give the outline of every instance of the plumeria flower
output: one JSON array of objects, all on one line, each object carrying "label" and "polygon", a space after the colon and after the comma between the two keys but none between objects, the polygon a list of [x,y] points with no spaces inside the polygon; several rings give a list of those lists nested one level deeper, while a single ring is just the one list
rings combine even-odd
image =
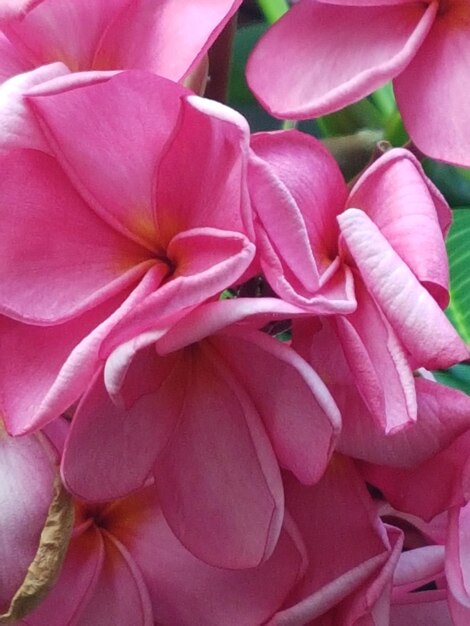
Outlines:
[{"label": "plumeria flower", "polygon": [[276,116],[298,119],[320,116],[340,109],[362,98],[392,79],[398,106],[411,139],[426,154],[434,158],[470,167],[470,139],[466,130],[470,123],[470,113],[464,95],[468,78],[468,61],[470,53],[470,7],[466,0],[435,0],[419,4],[405,0],[300,0],[267,33],[252,54],[247,70],[248,81],[263,105]]},{"label": "plumeria flower", "polygon": [[191,95],[181,86],[149,73],[125,72],[107,79],[102,77],[71,85],[66,77],[28,97],[29,121],[36,136],[43,134],[42,149],[8,149],[1,154],[0,194],[5,211],[0,240],[0,275],[1,349],[3,356],[0,366],[2,405],[8,430],[16,434],[43,425],[61,413],[79,397],[98,368],[98,352],[103,339],[114,325],[129,314],[128,336],[132,336],[135,323],[141,333],[146,324],[166,326],[205,300],[212,298],[241,278],[251,264],[255,249],[245,179],[249,130],[244,118],[226,107]]},{"label": "plumeria flower", "polygon": [[310,334],[317,334],[323,354],[329,355],[329,368],[336,369],[334,354],[346,361],[351,375],[369,411],[386,434],[416,421],[417,407],[413,371],[416,367],[444,368],[468,357],[468,350],[442,311],[448,304],[448,267],[443,235],[447,232],[451,218],[449,208],[438,191],[425,176],[418,162],[409,152],[401,149],[390,150],[368,168],[349,191],[334,160],[315,138],[293,131],[253,135],[249,174],[250,194],[254,205],[259,261],[270,286],[284,300],[318,315],[320,302],[326,319],[310,322]]}]

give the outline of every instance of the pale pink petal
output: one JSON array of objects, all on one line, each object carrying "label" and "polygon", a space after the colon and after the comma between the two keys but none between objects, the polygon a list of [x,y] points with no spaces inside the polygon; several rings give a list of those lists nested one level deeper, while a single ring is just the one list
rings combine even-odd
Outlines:
[{"label": "pale pink petal", "polygon": [[266,109],[277,117],[303,118],[315,117],[337,110],[367,95],[401,72],[416,52],[428,32],[436,13],[437,3],[419,6],[413,3],[400,3],[395,6],[338,6],[305,0],[295,5],[267,33],[255,49],[248,63],[247,74],[249,84]]},{"label": "pale pink petal", "polygon": [[414,514],[427,521],[453,506],[462,505],[467,501],[470,484],[470,465],[468,461],[470,453],[470,432],[467,431],[448,446],[414,468],[404,469],[375,465],[363,464],[361,469],[367,481],[380,489],[384,496],[393,506],[401,511]]},{"label": "pale pink petal", "polygon": [[291,626],[308,623],[324,613],[361,586],[373,574],[379,572],[382,565],[388,560],[389,544],[382,524],[374,512],[373,503],[363,483],[350,460],[339,455],[334,457],[322,480],[313,487],[305,488],[289,475],[285,476],[286,506],[298,526],[307,549],[309,565],[303,580],[287,600],[286,605],[268,624],[279,626]]},{"label": "pale pink petal", "polygon": [[221,104],[195,96],[190,96],[183,101],[179,123],[168,149],[156,172],[155,220],[161,243],[165,247],[178,232],[195,228],[208,227],[245,233],[253,240],[251,215],[246,186],[245,175],[249,137],[249,128],[245,119],[235,111]]},{"label": "pale pink petal", "polygon": [[127,4],[129,0],[95,0],[92,5],[86,2],[71,0],[49,0],[35,3],[40,5],[29,10],[27,14],[9,23],[6,31],[9,38],[22,53],[33,65],[41,65],[54,61],[62,61],[73,71],[86,70],[91,68],[95,51],[104,30],[120,10]]},{"label": "pale pink petal", "polygon": [[433,158],[468,167],[470,163],[470,140],[465,129],[470,125],[470,115],[466,100],[462,95],[467,81],[470,56],[469,22],[470,14],[467,3],[454,1],[446,4],[437,16],[429,34],[414,58],[406,69],[394,82],[394,88],[401,113],[406,127],[414,143],[425,153]]},{"label": "pale pink petal", "polygon": [[272,554],[280,532],[283,516],[283,490],[277,462],[259,417],[249,397],[222,360],[205,341],[185,350],[187,375],[173,392],[185,398],[178,422],[165,448],[158,458],[155,467],[155,478],[163,512],[171,529],[187,549],[203,561],[215,566],[240,569],[258,566]]},{"label": "pale pink petal", "polygon": [[62,475],[67,488],[78,497],[88,500],[99,501],[122,497],[144,485],[159,453],[163,450],[181,414],[184,395],[176,392],[184,383],[185,377],[184,359],[181,353],[164,358],[156,356],[155,349],[151,347],[137,354],[127,371],[127,376],[122,391],[123,403],[118,405],[113,403],[104,385],[102,373],[98,375],[92,386],[81,402],[75,414],[66,445],[62,465]]},{"label": "pale pink petal", "polygon": [[104,556],[103,565],[97,579],[95,587],[89,601],[80,615],[79,626],[114,626],[127,624],[135,626],[154,626],[153,613],[147,587],[140,571],[133,559],[124,546],[111,535],[105,528],[101,530],[104,543]]},{"label": "pale pink petal", "polygon": [[434,580],[442,574],[444,567],[445,551],[445,547],[441,545],[427,545],[425,546],[403,552],[400,556],[393,578],[394,590],[395,595],[415,589]]},{"label": "pale pink petal", "polygon": [[[69,70],[61,63],[55,63],[46,66],[42,66],[29,72],[25,72],[11,78],[0,85],[0,151],[7,150],[11,148],[28,148],[39,149],[45,152],[50,152],[49,147],[34,116],[25,102],[24,95],[31,89],[58,76],[67,75]],[[2,36],[0,32],[0,56],[4,53],[2,49]]]},{"label": "pale pink petal", "polygon": [[377,227],[363,211],[356,209],[349,209],[338,217],[342,236],[360,272],[366,286],[403,345],[411,354],[418,364],[432,369],[447,367],[468,357],[468,350],[436,302],[394,250]]},{"label": "pale pink petal", "polygon": [[[260,566],[243,571],[214,568],[197,559],[181,545],[168,526],[162,514],[153,488],[149,487],[127,499],[123,504],[112,507],[106,521],[112,524],[113,534],[124,544],[144,575],[152,601],[155,621],[162,624],[202,624],[209,626],[219,626],[225,624],[240,626],[250,626],[263,623],[281,604],[302,573],[304,564],[303,546],[299,545],[297,536],[291,532],[288,524],[284,525],[272,556]],[[139,511],[137,530],[134,521],[134,511]]]},{"label": "pale pink petal", "polygon": [[30,626],[64,626],[64,624],[81,624],[80,617],[95,590],[103,566],[104,556],[104,549],[102,536],[96,527],[92,526],[78,533],[71,540],[63,566],[57,581],[49,594],[36,610],[26,617],[25,622]]},{"label": "pale pink petal", "polygon": [[100,366],[99,350],[102,342],[114,325],[134,308],[142,298],[157,287],[161,279],[158,270],[148,272],[136,289],[130,294],[125,292],[67,323],[50,327],[23,325],[7,318],[1,318],[0,349],[10,358],[0,360],[0,385],[2,406],[9,432],[19,434],[44,425],[65,411],[85,390]]},{"label": "pale pink petal", "polygon": [[[336,332],[356,385],[369,411],[386,434],[400,429],[416,420],[417,408],[413,374],[403,349],[394,332],[370,296],[359,278],[356,282],[356,294],[358,305],[356,311],[348,316],[338,316],[335,321]],[[314,337],[312,351],[316,350]]]},{"label": "pale pink petal", "polygon": [[9,23],[7,22],[17,17],[23,17],[26,12],[44,0],[3,0],[0,9],[0,24]]},{"label": "pale pink petal", "polygon": [[[152,214],[152,195],[154,171],[164,146],[171,134],[178,115],[180,98],[187,90],[159,77],[136,72],[124,72],[100,84],[92,84],[84,88],[65,88],[55,93],[29,98],[34,110],[45,127],[45,131],[56,155],[72,182],[93,209],[114,227],[155,252],[162,253],[159,243],[160,234],[156,229]],[[79,127],[79,137],[73,129]]]},{"label": "pale pink petal", "polygon": [[188,74],[208,49],[222,29],[224,25],[241,4],[241,0],[197,0],[182,7],[179,0],[136,0],[129,2],[104,35],[94,61],[94,66],[102,68],[113,67],[146,69],[176,81],[180,80]]},{"label": "pale pink petal", "polygon": [[327,388],[312,368],[288,346],[262,332],[232,328],[211,338],[210,342],[249,392],[262,419],[280,464],[292,471],[303,484],[313,484],[321,478],[325,470],[341,427],[341,416]]},{"label": "pale pink petal", "polygon": [[12,438],[7,435],[0,420],[0,500],[1,504],[0,523],[0,613],[5,613],[9,607],[10,601],[23,582],[29,566],[32,562],[38,549],[40,536],[47,518],[48,510],[54,495],[54,481],[57,475],[57,468],[54,464],[54,451],[42,435],[31,435],[21,438]]},{"label": "pale pink petal", "polygon": [[[252,136],[253,154],[250,159],[250,194],[259,222],[259,226],[266,234],[265,245],[269,246],[269,253],[279,255],[280,263],[286,266],[285,271],[292,274],[308,290],[313,291],[319,288],[320,276],[336,257],[338,230],[335,216],[343,210],[347,192],[343,177],[335,161],[322,145],[312,137],[293,131],[281,133],[263,133]],[[268,271],[267,277],[272,285],[273,281]],[[264,260],[262,249],[261,254],[262,265]]]},{"label": "pale pink petal", "polygon": [[376,225],[395,251],[444,309],[448,304],[448,266],[445,246],[441,228],[446,232],[451,222],[451,212],[440,193],[426,177],[417,159],[410,153],[404,150],[397,149],[390,151],[368,168],[355,185],[348,199],[347,206],[362,209]]}]

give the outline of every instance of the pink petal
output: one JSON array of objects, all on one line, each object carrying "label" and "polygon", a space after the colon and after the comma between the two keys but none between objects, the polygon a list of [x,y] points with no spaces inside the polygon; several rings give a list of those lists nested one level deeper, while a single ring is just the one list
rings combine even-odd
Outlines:
[{"label": "pink petal", "polygon": [[[26,617],[26,623],[30,626],[63,626],[64,624],[81,623],[80,617],[95,590],[103,566],[104,556],[104,549],[102,536],[96,527],[92,526],[84,532],[72,538],[63,566],[57,581],[49,594],[36,610]],[[93,622],[87,622],[90,626]]]},{"label": "pink petal", "polygon": [[220,567],[242,569],[257,566],[271,555],[278,539],[283,517],[283,494],[279,470],[271,447],[254,406],[244,390],[214,350],[206,342],[185,349],[186,377],[182,378],[174,392],[185,399],[180,416],[168,443],[158,458],[155,467],[155,478],[163,512],[171,529],[186,548],[206,563]]},{"label": "pink petal", "polygon": [[432,581],[442,573],[444,568],[445,547],[441,545],[427,545],[422,547],[406,551],[401,554],[394,575],[394,592],[412,591],[417,588]]},{"label": "pink petal", "polygon": [[[336,332],[356,385],[369,411],[386,434],[398,430],[416,420],[417,409],[413,375],[405,353],[393,330],[384,318],[365,288],[362,282],[359,278],[356,282],[356,294],[358,305],[356,311],[349,316],[337,316],[336,321]],[[315,336],[312,347],[315,352]],[[383,381],[387,381],[386,387]]]},{"label": "pink petal", "polygon": [[333,458],[329,468],[320,482],[313,487],[305,488],[287,474],[285,478],[286,503],[306,545],[309,565],[303,580],[288,599],[285,606],[268,624],[279,626],[293,626],[297,624],[307,624],[334,606],[353,591],[357,589],[373,574],[378,572],[388,556],[389,544],[382,525],[373,510],[373,504],[351,461],[338,455]]},{"label": "pink petal", "polygon": [[[412,139],[421,150],[433,158],[468,167],[470,163],[470,139],[463,129],[467,128],[470,122],[468,107],[462,95],[462,85],[466,84],[468,73],[468,60],[470,53],[470,43],[468,35],[469,12],[466,3],[458,2],[449,2],[437,16],[431,30],[414,58],[403,73],[394,83],[394,87],[401,114]],[[445,93],[445,105],[442,99]]]},{"label": "pink petal", "polygon": [[164,448],[180,416],[184,396],[174,392],[184,382],[185,372],[182,353],[164,358],[158,357],[152,347],[137,354],[129,368],[122,393],[124,402],[119,405],[114,404],[105,387],[101,372],[81,402],[74,417],[65,449],[62,465],[63,479],[69,490],[77,496],[86,500],[99,501],[122,497],[144,485],[159,454]]},{"label": "pink petal", "polygon": [[[292,471],[303,484],[312,484],[318,481],[324,473],[341,426],[341,416],[328,390],[316,373],[288,346],[262,332],[233,328],[210,339],[211,343],[248,391],[263,421],[280,464]],[[278,382],[273,388],[273,380]],[[266,394],[266,389],[272,390]]]},{"label": "pink petal", "polygon": [[[343,177],[335,161],[322,145],[312,137],[294,131],[281,133],[263,133],[252,136],[253,155],[250,162],[250,193],[260,224],[267,236],[265,240],[271,254],[279,255],[281,263],[286,266],[285,271],[293,274],[306,290],[314,291],[319,288],[320,275],[336,257],[338,230],[335,216],[343,210],[347,192]],[[266,276],[272,285],[272,278],[269,272]],[[263,263],[263,251],[261,251],[261,262]]]},{"label": "pink petal", "polygon": [[15,48],[2,32],[0,32],[0,83],[20,73],[25,72],[31,69],[30,65]]},{"label": "pink petal", "polygon": [[[99,84],[92,84],[84,88],[65,89],[56,93],[30,98],[33,107],[45,127],[46,134],[58,158],[72,182],[93,209],[113,227],[154,251],[161,252],[158,232],[152,216],[152,196],[154,170],[177,119],[181,95],[187,93],[185,89],[161,78],[141,73],[125,72]],[[75,131],[78,124],[80,128],[80,142]],[[93,144],[92,152],[87,148]]]},{"label": "pink petal", "polygon": [[[0,151],[7,150],[11,148],[28,148],[39,149],[45,152],[49,152],[49,148],[33,114],[25,102],[24,95],[31,89],[58,76],[67,75],[67,67],[60,63],[55,63],[46,66],[42,66],[34,70],[27,72],[27,67],[18,71],[25,72],[11,78],[0,85],[0,127],[1,131],[0,142]],[[0,32],[0,55],[4,55],[3,40]]]},{"label": "pink petal", "polygon": [[446,547],[446,575],[450,592],[457,602],[467,609],[470,609],[470,570],[468,565],[470,561],[470,507],[468,504],[463,507],[455,507],[449,511],[449,517],[448,539]]},{"label": "pink petal", "polygon": [[165,248],[174,236],[181,231],[203,227],[208,227],[244,233],[252,239],[251,215],[246,188],[245,175],[249,136],[248,124],[241,115],[221,104],[194,96],[183,100],[178,127],[156,173],[155,220],[162,244]]},{"label": "pink petal", "polygon": [[249,84],[266,109],[275,116],[301,119],[319,116],[339,109],[365,96],[402,71],[413,57],[428,32],[436,13],[437,3],[432,3],[428,8],[411,3],[400,3],[395,6],[338,6],[305,0],[295,5],[268,32],[255,49],[246,68]]},{"label": "pink petal", "polygon": [[0,385],[2,406],[9,432],[19,434],[44,425],[65,411],[84,391],[100,366],[99,352],[101,344],[113,326],[136,306],[139,301],[158,286],[160,279],[158,272],[150,270],[132,294],[124,293],[119,296],[65,324],[49,327],[23,325],[6,318],[1,318],[0,349],[10,357],[0,361]]},{"label": "pink petal", "polygon": [[376,225],[395,251],[444,309],[448,304],[448,266],[445,246],[441,230],[441,223],[445,233],[451,222],[451,212],[443,197],[425,175],[419,163],[412,154],[404,150],[397,149],[390,151],[368,168],[355,185],[348,199],[348,206],[362,209]]},{"label": "pink petal", "polygon": [[409,351],[418,364],[432,369],[447,367],[468,357],[467,349],[446,317],[428,291],[421,286],[416,277],[393,249],[378,228],[363,211],[356,209],[349,209],[338,217],[343,238],[360,272],[366,286],[405,348]]},{"label": "pink petal", "polygon": [[[248,626],[263,623],[281,604],[302,573],[303,559],[302,546],[286,524],[283,528],[272,556],[263,564],[255,568],[244,570],[230,570],[212,567],[197,559],[181,545],[168,526],[162,514],[153,487],[148,487],[110,510],[113,519],[106,518],[111,523],[115,536],[124,544],[144,575],[152,601],[155,621],[162,624],[203,624],[209,626],[228,624]],[[135,516],[125,513],[129,511],[139,511],[137,529],[135,525]]]},{"label": "pink petal", "polygon": [[343,427],[339,447],[343,452],[379,465],[406,468],[414,467],[430,458],[448,446],[460,435],[468,429],[470,421],[470,399],[463,392],[420,378],[415,379],[418,407],[418,415],[416,423],[402,430],[385,437],[372,420],[365,421],[366,414],[359,405],[348,414],[344,412]]},{"label": "pink petal", "polygon": [[448,604],[445,598],[438,597],[434,600],[425,600],[421,598],[422,593],[416,593],[411,597],[409,602],[402,604],[394,604],[391,608],[391,617],[390,626],[455,626],[449,612]]},{"label": "pink petal", "polygon": [[143,273],[156,263],[145,249],[124,238],[97,217],[87,206],[71,186],[52,157],[35,151],[16,151],[1,159],[2,177],[0,188],[3,200],[12,208],[4,214],[1,240],[0,306],[4,313],[26,322],[57,323],[68,320],[136,283]]},{"label": "pink petal", "polygon": [[23,582],[29,566],[32,562],[38,549],[40,536],[47,518],[48,510],[54,495],[54,481],[57,475],[57,469],[54,464],[54,451],[42,435],[31,435],[21,438],[8,437],[0,421],[0,473],[2,477],[0,488],[1,513],[0,518],[0,556],[2,564],[0,571],[0,613],[6,612],[11,599]]},{"label": "pink petal", "polygon": [[148,70],[176,81],[180,80],[190,72],[208,49],[222,29],[224,25],[235,12],[242,0],[198,0],[182,7],[178,0],[163,0],[157,3],[152,0],[135,0],[127,5],[105,34],[93,64],[98,67],[140,68]]},{"label": "pink petal", "polygon": [[8,23],[8,21],[17,17],[22,17],[25,13],[43,0],[2,0],[2,4],[0,8],[0,24]]},{"label": "pink petal", "polygon": [[153,613],[147,587],[141,572],[131,556],[123,545],[104,529],[100,530],[104,540],[104,560],[94,591],[80,616],[80,623],[89,626],[112,626],[120,624],[130,624],[137,626],[153,626],[154,622]]},{"label": "pink petal", "polygon": [[453,506],[462,505],[467,501],[470,482],[470,469],[468,462],[470,451],[470,433],[467,431],[448,446],[413,468],[407,469],[364,464],[361,469],[367,481],[381,490],[387,500],[396,508],[404,512],[414,514],[427,521]]},{"label": "pink petal", "polygon": [[124,0],[95,0],[92,5],[72,0],[50,0],[28,4],[39,4],[19,19],[13,20],[8,25],[7,34],[16,47],[36,66],[59,60],[63,62],[73,71],[91,69],[96,48],[104,31],[111,21],[128,2]]}]

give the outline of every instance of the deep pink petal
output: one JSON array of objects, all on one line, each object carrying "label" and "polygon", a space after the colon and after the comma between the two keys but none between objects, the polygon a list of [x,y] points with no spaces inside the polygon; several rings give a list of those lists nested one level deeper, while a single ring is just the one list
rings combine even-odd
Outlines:
[{"label": "deep pink petal", "polygon": [[55,61],[62,61],[73,71],[91,69],[95,51],[104,30],[119,11],[127,4],[129,0],[95,0],[92,5],[86,2],[76,2],[72,0],[49,0],[30,4],[39,4],[19,19],[11,20],[6,31],[9,38],[25,57],[36,66]]},{"label": "deep pink petal", "polygon": [[176,81],[181,80],[197,63],[221,31],[224,25],[240,5],[241,0],[198,0],[182,7],[178,0],[134,0],[121,12],[105,34],[94,61],[94,66],[106,68],[110,67],[146,69]]},{"label": "deep pink petal", "polygon": [[165,518],[175,534],[187,549],[200,559],[212,565],[238,569],[257,566],[272,554],[280,531],[283,515],[283,491],[277,462],[258,415],[248,396],[228,368],[207,343],[201,343],[184,350],[187,372],[183,386],[181,381],[173,392],[185,398],[179,419],[167,445],[158,458],[155,467],[155,479]]},{"label": "deep pink petal", "polygon": [[0,32],[0,83],[20,73],[25,72],[31,69],[30,65],[15,48],[2,32]]},{"label": "deep pink petal", "polygon": [[467,167],[470,166],[470,139],[464,129],[470,125],[469,109],[462,95],[462,90],[467,81],[470,52],[469,27],[470,21],[470,12],[466,2],[453,1],[446,4],[437,16],[430,32],[414,58],[403,73],[395,80],[394,87],[400,110],[406,127],[412,139],[420,149],[431,157]]},{"label": "deep pink petal", "polygon": [[[72,182],[93,209],[114,227],[155,251],[160,252],[158,232],[152,216],[152,192],[154,171],[162,150],[172,131],[178,115],[180,98],[187,90],[159,77],[138,72],[124,72],[103,83],[77,89],[65,89],[54,94],[29,98],[35,111],[45,126],[46,134],[58,158]],[[79,142],[75,130],[79,126]]]},{"label": "deep pink petal", "polygon": [[50,593],[34,612],[26,617],[26,623],[30,626],[61,626],[74,623],[83,624],[79,620],[81,615],[94,592],[103,566],[104,556],[104,549],[102,537],[98,529],[92,526],[82,533],[72,538],[63,566],[58,579]]},{"label": "deep pink petal", "polygon": [[152,601],[155,620],[163,624],[203,624],[209,626],[232,624],[239,626],[249,626],[263,623],[281,604],[302,573],[304,564],[303,548],[298,542],[298,538],[290,529],[289,525],[285,523],[273,554],[266,562],[256,568],[240,571],[212,567],[197,559],[181,545],[168,526],[161,512],[154,487],[150,486],[127,499],[120,505],[111,507],[107,521],[112,527],[114,535],[124,544],[144,575]]},{"label": "deep pink petal", "polygon": [[390,245],[378,228],[363,211],[356,209],[349,209],[338,217],[342,236],[360,272],[366,286],[403,345],[411,354],[418,364],[430,368],[440,368],[449,366],[468,357],[468,350],[436,302]]},{"label": "deep pink petal", "polygon": [[245,177],[249,137],[249,128],[245,119],[235,111],[221,104],[195,96],[190,96],[183,101],[178,127],[156,174],[155,221],[164,248],[178,232],[195,228],[208,227],[244,233],[253,240]]},{"label": "deep pink petal", "polygon": [[1,402],[8,430],[13,434],[20,434],[44,425],[65,411],[84,391],[101,365],[99,354],[101,344],[114,325],[134,308],[142,298],[157,287],[161,278],[157,271],[149,271],[132,294],[123,293],[68,323],[50,327],[43,327],[24,325],[7,318],[1,318],[0,349],[10,358],[0,360],[0,380]]},{"label": "deep pink petal", "polygon": [[469,566],[470,560],[470,507],[468,504],[463,507],[455,507],[449,511],[449,516],[448,539],[446,547],[446,575],[450,592],[457,602],[467,609],[470,609],[470,570]]},{"label": "deep pink petal", "polygon": [[2,312],[26,322],[48,323],[65,321],[83,312],[137,282],[144,272],[156,263],[145,249],[120,235],[93,213],[71,186],[55,160],[48,155],[34,151],[13,151],[1,159],[2,177],[0,188],[3,201],[12,208],[4,212],[0,242],[0,305]]},{"label": "deep pink petal", "polygon": [[7,435],[0,420],[0,473],[2,477],[0,488],[1,513],[0,518],[0,556],[2,564],[0,568],[0,614],[7,611],[10,601],[23,582],[29,566],[35,557],[39,544],[40,536],[47,518],[48,510],[54,495],[54,483],[57,473],[57,468],[54,464],[54,451],[42,435],[31,435],[21,438],[12,438]]},{"label": "deep pink petal", "polygon": [[391,608],[390,626],[456,626],[450,615],[447,600],[441,597],[435,599],[423,600],[420,593],[416,593],[411,596],[408,602],[401,604],[393,604]]},{"label": "deep pink petal", "polygon": [[319,116],[341,108],[365,96],[379,87],[403,70],[416,52],[430,28],[436,12],[437,3],[420,6],[413,3],[400,3],[395,6],[338,6],[305,0],[296,5],[272,27],[257,46],[248,63],[247,74],[249,84],[266,109],[277,117],[303,118]]},{"label": "deep pink petal", "polygon": [[98,375],[93,385],[81,402],[74,417],[64,453],[62,468],[63,479],[69,490],[81,498],[94,501],[107,500],[121,497],[143,486],[150,473],[158,455],[164,448],[181,414],[184,395],[176,392],[185,381],[185,371],[182,354],[177,354],[166,358],[157,356],[151,347],[136,356],[127,371],[127,376],[122,391],[122,403],[114,404],[104,385],[102,373]]},{"label": "deep pink petal", "polygon": [[448,264],[441,228],[446,232],[451,222],[451,212],[440,192],[436,189],[425,175],[419,163],[412,154],[404,150],[398,149],[390,151],[368,168],[355,185],[348,199],[347,206],[362,209],[369,216],[404,262],[408,265],[420,282],[426,286],[442,308],[448,306]]},{"label": "deep pink petal", "polygon": [[311,484],[318,481],[324,473],[341,426],[341,416],[327,388],[315,372],[287,345],[261,332],[234,328],[210,338],[211,343],[248,391],[263,421],[280,464],[293,472],[302,483]]}]

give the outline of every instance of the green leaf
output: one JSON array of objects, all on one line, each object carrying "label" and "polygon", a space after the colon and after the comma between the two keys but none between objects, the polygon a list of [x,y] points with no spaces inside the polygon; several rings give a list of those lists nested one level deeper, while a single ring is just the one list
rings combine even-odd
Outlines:
[{"label": "green leaf", "polygon": [[460,390],[470,395],[470,365],[466,364],[458,364],[446,370],[441,370],[433,372],[434,375],[439,382],[446,385]]},{"label": "green leaf", "polygon": [[469,270],[470,264],[470,208],[466,207],[453,211],[453,223],[448,236],[446,244],[449,258],[450,272],[450,303],[446,313],[465,342],[470,344],[470,274]]},{"label": "green leaf", "polygon": [[278,20],[290,8],[286,0],[258,0],[258,5],[264,16],[267,22],[271,24]]},{"label": "green leaf", "polygon": [[429,159],[423,160],[423,166],[426,173],[441,191],[449,204],[453,207],[464,206],[470,206],[470,177],[468,171]]},{"label": "green leaf", "polygon": [[242,27],[237,30],[235,37],[229,88],[229,103],[233,105],[236,104],[251,104],[256,102],[246,82],[245,75],[245,68],[248,57],[254,46],[267,28],[266,24],[252,24]]}]

